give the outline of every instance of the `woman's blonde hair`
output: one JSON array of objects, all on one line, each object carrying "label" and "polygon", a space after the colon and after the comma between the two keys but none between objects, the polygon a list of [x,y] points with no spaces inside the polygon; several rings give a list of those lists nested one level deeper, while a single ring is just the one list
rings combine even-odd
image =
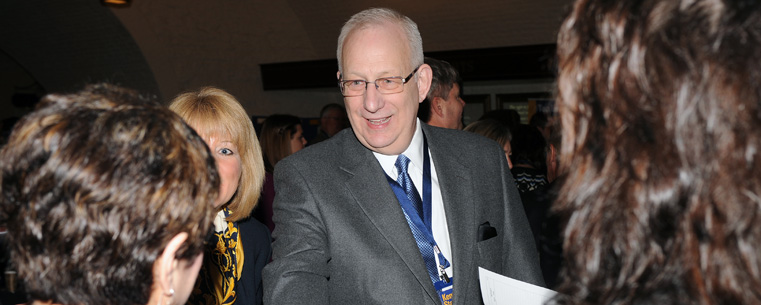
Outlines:
[{"label": "woman's blonde hair", "polygon": [[227,217],[227,221],[239,221],[249,216],[256,205],[260,195],[265,173],[261,149],[252,122],[241,105],[235,97],[221,89],[212,87],[205,87],[195,91],[183,93],[174,98],[168,108],[178,114],[204,138],[214,135],[228,137],[238,147],[242,165],[242,170],[239,187],[227,207],[232,213]]}]

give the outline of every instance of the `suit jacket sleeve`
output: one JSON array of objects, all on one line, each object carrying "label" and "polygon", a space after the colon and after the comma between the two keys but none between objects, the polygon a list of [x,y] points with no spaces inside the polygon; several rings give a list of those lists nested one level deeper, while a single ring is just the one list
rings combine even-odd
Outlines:
[{"label": "suit jacket sleeve", "polygon": [[329,275],[326,233],[315,201],[310,191],[308,182],[300,173],[297,167],[286,160],[280,161],[275,170],[274,176],[277,195],[273,207],[276,226],[273,236],[275,240],[273,247],[273,261],[264,268],[264,304],[328,304],[328,279]]}]

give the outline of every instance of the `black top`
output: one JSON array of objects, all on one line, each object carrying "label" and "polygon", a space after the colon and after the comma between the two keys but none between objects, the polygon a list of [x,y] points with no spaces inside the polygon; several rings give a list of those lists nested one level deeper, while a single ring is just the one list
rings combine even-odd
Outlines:
[{"label": "black top", "polygon": [[242,233],[241,236],[245,257],[245,261],[241,277],[235,287],[237,297],[236,304],[251,304],[258,305],[262,304],[263,293],[262,278],[262,270],[266,264],[270,261],[271,255],[271,239],[269,229],[263,224],[253,217],[250,217],[238,222],[239,229]]}]

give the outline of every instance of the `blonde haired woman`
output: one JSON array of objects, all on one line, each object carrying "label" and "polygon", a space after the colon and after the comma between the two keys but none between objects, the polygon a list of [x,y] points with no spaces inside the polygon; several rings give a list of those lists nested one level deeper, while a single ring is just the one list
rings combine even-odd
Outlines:
[{"label": "blonde haired woman", "polygon": [[169,108],[181,116],[206,142],[216,161],[221,180],[220,195],[213,205],[218,212],[214,222],[214,232],[207,241],[204,263],[195,288],[189,300],[188,304],[262,304],[261,270],[269,260],[271,251],[269,230],[250,216],[260,196],[264,175],[264,167],[261,150],[252,122],[238,101],[230,94],[218,88],[206,87],[199,90],[181,94],[172,101]]}]

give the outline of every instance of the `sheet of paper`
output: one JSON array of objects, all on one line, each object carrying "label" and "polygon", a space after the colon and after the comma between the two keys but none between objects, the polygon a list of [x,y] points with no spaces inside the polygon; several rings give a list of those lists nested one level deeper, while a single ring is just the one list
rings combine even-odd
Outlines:
[{"label": "sheet of paper", "polygon": [[490,271],[483,268],[479,267],[479,273],[482,297],[485,305],[519,304],[522,305],[538,305],[543,304],[556,295],[555,291],[513,279]]}]

